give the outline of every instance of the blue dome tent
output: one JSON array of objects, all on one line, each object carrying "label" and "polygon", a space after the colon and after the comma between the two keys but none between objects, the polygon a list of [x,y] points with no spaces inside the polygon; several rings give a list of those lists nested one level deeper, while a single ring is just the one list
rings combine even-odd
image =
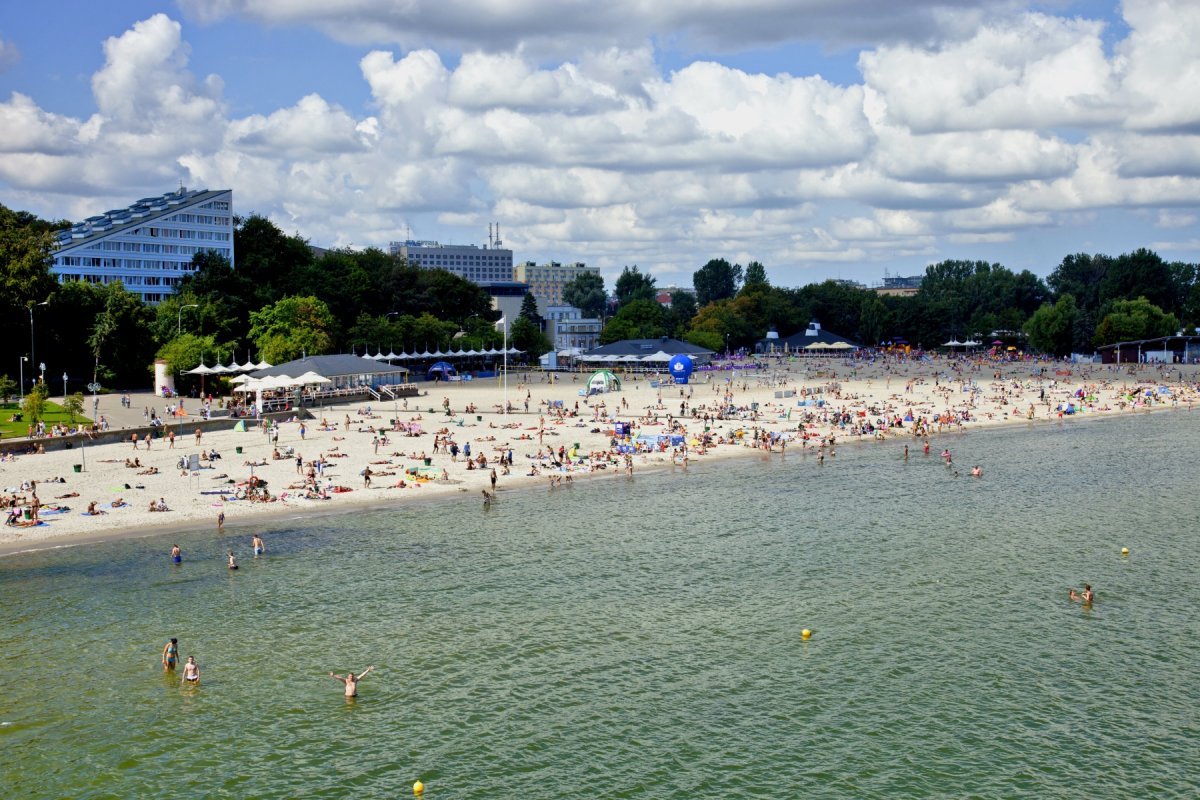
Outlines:
[{"label": "blue dome tent", "polygon": [[429,367],[427,371],[427,379],[433,379],[436,377],[442,380],[445,380],[457,374],[455,367],[449,363],[444,361],[438,361]]}]

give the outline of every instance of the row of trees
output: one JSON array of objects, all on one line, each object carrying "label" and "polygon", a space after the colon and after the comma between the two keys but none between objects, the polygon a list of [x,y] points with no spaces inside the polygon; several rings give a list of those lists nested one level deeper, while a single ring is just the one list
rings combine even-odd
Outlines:
[{"label": "row of trees", "polygon": [[1193,264],[1164,262],[1156,253],[1143,249],[1116,257],[1083,254],[1067,256],[1044,281],[1026,269],[1019,273],[989,262],[947,260],[927,267],[917,293],[905,296],[881,296],[871,290],[833,280],[797,288],[771,287],[762,263],[752,261],[745,269],[724,259],[711,260],[693,274],[695,292],[674,291],[668,308],[655,301],[658,292],[653,277],[634,266],[625,268],[616,282],[612,306],[606,308],[595,299],[604,295],[600,276],[580,276],[564,293],[564,298],[592,313],[613,312],[600,337],[605,343],[626,338],[675,337],[715,350],[753,346],[771,327],[785,336],[804,328],[811,319],[820,320],[824,327],[869,345],[898,340],[929,348],[952,338],[965,339],[1004,330],[1008,336],[1025,335],[1033,348],[1056,355],[1091,351],[1096,345],[1167,335],[1200,322],[1200,268]]},{"label": "row of trees", "polygon": [[[119,284],[58,283],[49,271],[53,232],[67,225],[0,208],[0,372],[15,376],[23,367],[27,386],[43,361],[48,382],[67,372],[76,391],[96,376],[104,385],[146,385],[148,365],[159,356],[181,371],[200,362],[261,359],[277,363],[300,355],[381,349],[486,349],[502,343],[489,297],[478,285],[442,270],[420,269],[379,250],[315,252],[301,236],[285,234],[264,216],[239,218],[234,235],[237,269],[215,253],[201,253],[176,293],[152,307]],[[712,349],[751,347],[772,328],[787,336],[817,318],[827,328],[870,345],[900,339],[925,347],[999,330],[1024,332],[1033,347],[1058,355],[1116,341],[1165,335],[1200,322],[1200,268],[1193,264],[1168,263],[1148,249],[1118,256],[1070,254],[1045,278],[981,261],[944,261],[927,267],[918,292],[911,296],[885,297],[853,285],[830,280],[797,288],[772,287],[761,262],[744,266],[713,258],[693,274],[694,292],[673,291],[668,306],[659,303],[655,278],[634,266],[624,268],[610,297],[599,274],[582,275],[564,289],[564,300],[590,316],[606,318],[601,341],[673,335]],[[510,327],[513,345],[535,356],[551,348],[531,295]]]}]

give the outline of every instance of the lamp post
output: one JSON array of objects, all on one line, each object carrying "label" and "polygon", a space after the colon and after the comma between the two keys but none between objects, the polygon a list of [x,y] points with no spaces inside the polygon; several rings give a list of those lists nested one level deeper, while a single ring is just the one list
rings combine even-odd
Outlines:
[{"label": "lamp post", "polygon": [[182,310],[189,308],[195,308],[199,307],[198,304],[187,304],[182,306],[178,309],[177,318],[177,336],[179,336],[181,332],[181,320]]},{"label": "lamp post", "polygon": [[34,328],[34,320],[33,311],[35,307],[48,305],[48,301],[43,301],[38,303],[29,305],[30,328],[31,336],[31,354],[30,359],[31,363],[36,363],[35,337]]},{"label": "lamp post", "polygon": [[68,375],[65,371],[62,375],[64,387],[64,408],[67,401],[67,389]]},{"label": "lamp post", "polygon": [[24,395],[23,380],[23,367],[28,358],[22,355],[19,362],[20,378],[20,399],[23,406]]}]

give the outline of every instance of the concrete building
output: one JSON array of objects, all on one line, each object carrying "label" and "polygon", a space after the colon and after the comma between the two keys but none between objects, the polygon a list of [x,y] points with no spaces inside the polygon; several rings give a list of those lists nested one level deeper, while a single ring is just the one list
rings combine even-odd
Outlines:
[{"label": "concrete building", "polygon": [[512,325],[519,316],[525,295],[529,290],[528,284],[508,280],[483,283],[481,287],[492,299],[492,308],[501,312],[504,322],[503,329],[506,335],[511,332]]},{"label": "concrete building", "polygon": [[412,265],[428,269],[443,269],[480,285],[501,282],[514,281],[513,258],[512,250],[502,248],[499,240],[489,246],[463,245],[444,245],[434,241],[422,241],[408,240],[401,242],[390,242],[389,249],[390,254],[402,256]]},{"label": "concrete building", "polygon": [[512,279],[529,284],[531,292],[542,306],[559,306],[563,304],[563,288],[581,274],[590,273],[599,275],[599,269],[579,262],[564,265],[558,262],[550,262],[540,265],[528,262],[514,266]]},{"label": "concrete building", "polygon": [[541,313],[545,321],[545,331],[551,340],[556,351],[561,351],[574,349],[589,350],[598,346],[600,334],[603,326],[601,320],[594,318],[584,318],[579,309],[569,305],[548,305]]},{"label": "concrete building", "polygon": [[882,286],[876,287],[872,290],[879,296],[912,296],[918,293],[924,277],[923,275],[911,276],[899,276],[885,275]]},{"label": "concrete building", "polygon": [[74,280],[105,284],[121,281],[127,289],[153,304],[172,294],[181,279],[193,271],[192,260],[197,253],[214,250],[234,264],[232,190],[187,190],[182,187],[177,191],[142,199],[125,209],[113,210],[91,217],[57,234],[51,270],[62,283]]}]

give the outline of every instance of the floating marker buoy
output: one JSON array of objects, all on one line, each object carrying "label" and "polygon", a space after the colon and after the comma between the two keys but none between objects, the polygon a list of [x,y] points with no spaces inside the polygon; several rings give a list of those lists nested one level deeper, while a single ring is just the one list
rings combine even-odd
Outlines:
[{"label": "floating marker buoy", "polygon": [[1128,547],[1123,547],[1121,550],[1121,554],[1124,556],[1128,556],[1130,551]]},{"label": "floating marker buoy", "polygon": [[801,631],[801,636],[802,640],[808,640],[811,638],[812,632],[811,630],[806,628]]},{"label": "floating marker buoy", "polygon": [[413,791],[414,795],[419,796],[423,794],[425,787],[421,780],[417,780],[413,785]]}]

